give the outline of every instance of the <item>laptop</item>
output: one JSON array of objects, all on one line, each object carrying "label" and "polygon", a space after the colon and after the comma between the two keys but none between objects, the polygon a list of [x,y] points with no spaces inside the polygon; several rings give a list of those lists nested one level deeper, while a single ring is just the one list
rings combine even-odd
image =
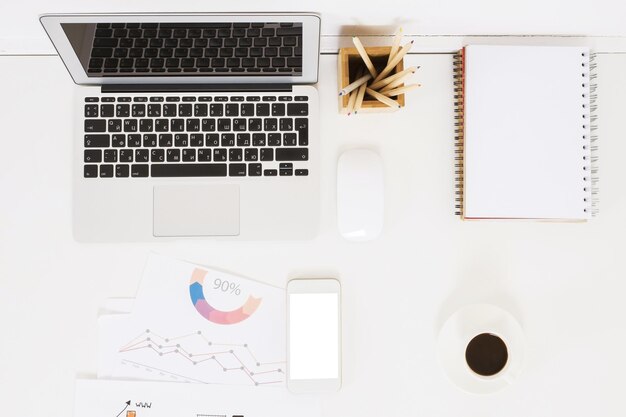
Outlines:
[{"label": "laptop", "polygon": [[241,13],[227,14],[47,14],[39,19],[76,85],[75,104],[73,227],[75,238],[80,241],[137,241],[194,238],[261,240],[309,239],[317,235],[320,207],[318,150],[319,146],[318,95],[314,86],[318,77],[320,18],[315,14]]}]

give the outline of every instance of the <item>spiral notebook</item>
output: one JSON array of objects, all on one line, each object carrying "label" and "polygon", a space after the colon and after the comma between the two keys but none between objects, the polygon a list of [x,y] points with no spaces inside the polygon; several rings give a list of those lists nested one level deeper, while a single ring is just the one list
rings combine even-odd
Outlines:
[{"label": "spiral notebook", "polygon": [[466,219],[512,219],[587,220],[597,212],[597,173],[595,125],[595,95],[593,83],[593,57],[586,47],[493,46],[471,45],[464,48],[455,58],[455,96],[457,101],[456,134],[457,214]]}]

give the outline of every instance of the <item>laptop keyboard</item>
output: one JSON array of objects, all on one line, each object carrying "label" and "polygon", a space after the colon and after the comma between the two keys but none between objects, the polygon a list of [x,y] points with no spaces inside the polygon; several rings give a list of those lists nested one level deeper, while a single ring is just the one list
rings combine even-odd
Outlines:
[{"label": "laptop keyboard", "polygon": [[302,75],[302,23],[226,23],[97,23],[87,71],[91,74],[108,76],[149,75],[178,75],[209,75],[214,72],[218,75]]},{"label": "laptop keyboard", "polygon": [[276,95],[272,96],[225,96],[186,95],[180,96],[120,97],[86,97],[84,107],[84,178],[194,177],[237,177],[309,176],[309,109],[307,96]]}]

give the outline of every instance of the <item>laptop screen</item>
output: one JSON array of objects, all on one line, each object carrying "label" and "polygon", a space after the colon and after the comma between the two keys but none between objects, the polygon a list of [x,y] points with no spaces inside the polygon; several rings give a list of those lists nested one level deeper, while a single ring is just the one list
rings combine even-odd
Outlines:
[{"label": "laptop screen", "polygon": [[282,22],[243,22],[170,23],[165,22],[155,23],[61,23],[61,27],[88,78],[117,77],[153,77],[174,76],[229,77],[233,76],[266,77],[280,76],[301,77],[303,64],[303,23],[298,21]]}]

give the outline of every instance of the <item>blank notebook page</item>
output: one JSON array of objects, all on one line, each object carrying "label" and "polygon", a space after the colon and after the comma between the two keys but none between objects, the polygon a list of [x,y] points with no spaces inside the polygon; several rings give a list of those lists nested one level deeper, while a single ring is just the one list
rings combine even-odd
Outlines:
[{"label": "blank notebook page", "polygon": [[591,193],[587,184],[585,167],[589,160],[589,125],[583,115],[588,114],[589,92],[588,77],[589,49],[574,47],[469,46],[465,48],[464,87],[465,110],[464,165],[464,218],[519,218],[572,220],[589,218],[591,213],[587,208]]}]

